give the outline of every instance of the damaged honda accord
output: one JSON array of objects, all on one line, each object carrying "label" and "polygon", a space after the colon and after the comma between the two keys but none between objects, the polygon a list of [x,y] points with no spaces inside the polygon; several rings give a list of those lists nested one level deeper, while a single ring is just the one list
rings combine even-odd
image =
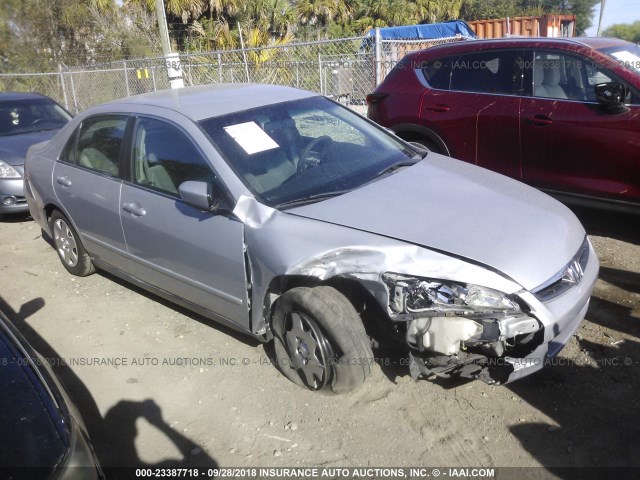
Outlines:
[{"label": "damaged honda accord", "polygon": [[26,194],[32,216],[51,238],[66,270],[82,277],[100,268],[210,318],[266,342],[273,341],[277,364],[286,377],[302,387],[334,393],[352,392],[371,374],[375,342],[399,341],[407,351],[406,363],[413,377],[469,377],[501,385],[537,371],[568,342],[584,317],[600,265],[582,226],[569,209],[545,194],[507,177],[413,146],[352,111],[318,94],[286,87],[247,84],[192,87],[135,96],[94,107],[77,116],[50,141],[31,147],[26,162]]}]

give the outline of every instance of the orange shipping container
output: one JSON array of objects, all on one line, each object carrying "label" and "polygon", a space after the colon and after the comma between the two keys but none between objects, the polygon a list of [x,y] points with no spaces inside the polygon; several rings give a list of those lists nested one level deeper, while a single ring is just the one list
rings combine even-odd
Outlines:
[{"label": "orange shipping container", "polygon": [[571,37],[575,36],[575,15],[547,14],[540,16],[517,17],[485,20],[480,20],[467,22],[479,38],[500,38],[508,36],[517,36],[532,37],[536,36],[547,37]]}]

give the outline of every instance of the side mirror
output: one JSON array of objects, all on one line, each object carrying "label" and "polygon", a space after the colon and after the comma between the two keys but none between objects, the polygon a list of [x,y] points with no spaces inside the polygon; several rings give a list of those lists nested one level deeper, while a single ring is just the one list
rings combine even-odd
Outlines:
[{"label": "side mirror", "polygon": [[611,82],[609,83],[603,83],[595,85],[594,89],[595,97],[598,103],[605,107],[609,111],[612,113],[624,113],[629,110],[624,103],[627,93],[626,85],[615,82]]},{"label": "side mirror", "polygon": [[219,201],[214,197],[212,185],[210,183],[199,181],[186,181],[179,185],[178,191],[182,200],[189,205],[204,211],[215,212],[219,206]]}]

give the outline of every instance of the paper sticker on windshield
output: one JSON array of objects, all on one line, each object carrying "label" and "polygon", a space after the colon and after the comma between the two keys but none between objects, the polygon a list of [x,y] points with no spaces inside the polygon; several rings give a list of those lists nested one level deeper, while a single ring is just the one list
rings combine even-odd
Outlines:
[{"label": "paper sticker on windshield", "polygon": [[224,127],[224,130],[244,149],[247,154],[252,154],[280,147],[277,143],[253,121]]}]

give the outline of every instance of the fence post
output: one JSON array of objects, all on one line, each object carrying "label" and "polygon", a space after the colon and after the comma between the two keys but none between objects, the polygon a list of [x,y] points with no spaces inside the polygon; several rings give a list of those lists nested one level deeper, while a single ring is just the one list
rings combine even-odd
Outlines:
[{"label": "fence post", "polygon": [[156,77],[155,74],[155,66],[152,66],[151,68],[152,80],[153,84],[153,88],[154,92],[157,91]]},{"label": "fence post", "polygon": [[223,83],[222,71],[221,54],[220,52],[217,53],[218,63],[218,69],[219,83]]},{"label": "fence post", "polygon": [[376,26],[375,30],[374,57],[375,87],[376,87],[380,84],[382,80],[381,76],[382,76],[381,66],[382,60],[382,46],[381,41],[380,28]]},{"label": "fence post", "polygon": [[67,110],[69,110],[68,97],[67,98],[66,88],[64,80],[64,75],[62,71],[62,65],[58,64],[59,73],[60,75],[60,79],[63,96],[65,108]]},{"label": "fence post", "polygon": [[130,96],[129,80],[128,81],[127,65],[126,60],[123,60],[124,73],[126,90],[126,95],[127,97]]},{"label": "fence post", "polygon": [[321,54],[319,50],[318,55],[318,59],[319,79],[319,84],[320,94],[324,96],[323,87],[323,78],[322,73]]},{"label": "fence post", "polygon": [[69,75],[71,85],[73,101],[74,105],[75,114],[79,113],[79,111],[77,99],[74,82],[73,77],[73,72],[70,72],[70,77]]},{"label": "fence post", "polygon": [[249,70],[247,58],[246,51],[243,38],[240,22],[238,22],[237,25],[240,39],[244,62],[247,81],[247,84],[251,82],[249,74]]}]

